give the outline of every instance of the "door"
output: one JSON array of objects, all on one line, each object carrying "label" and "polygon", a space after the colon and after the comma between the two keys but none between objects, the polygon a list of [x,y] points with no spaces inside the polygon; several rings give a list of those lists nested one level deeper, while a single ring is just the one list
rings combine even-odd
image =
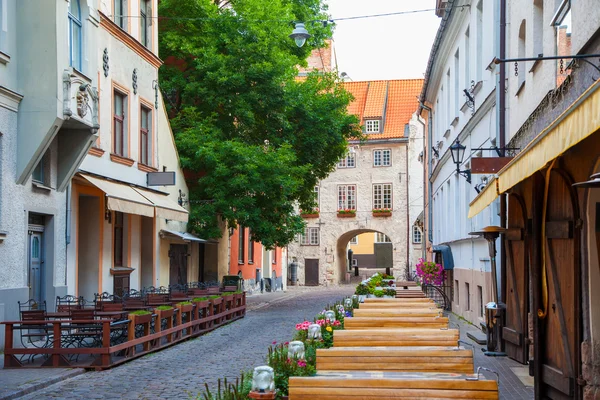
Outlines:
[{"label": "door", "polygon": [[29,297],[39,303],[43,300],[43,265],[42,232],[33,231],[29,230],[29,288],[30,290]]},{"label": "door", "polygon": [[174,285],[178,284],[182,285],[187,283],[187,250],[188,246],[185,244],[171,244],[169,252],[170,264],[170,279],[169,284]]},{"label": "door", "polygon": [[121,275],[115,275],[113,279],[113,294],[120,297],[123,297],[123,294],[129,292],[130,288],[130,274],[123,274]]},{"label": "door", "polygon": [[504,236],[506,253],[506,277],[504,298],[506,299],[506,318],[502,333],[506,353],[511,358],[523,364],[528,362],[528,345],[525,340],[528,336],[528,283],[529,279],[528,262],[529,257],[526,231],[527,225],[527,214],[524,201],[520,195],[511,193],[508,198],[508,215],[507,232]]},{"label": "door", "polygon": [[580,391],[576,381],[580,371],[581,324],[580,293],[580,262],[579,257],[580,229],[577,196],[571,185],[571,180],[566,173],[559,169],[554,169],[551,174],[548,191],[545,237],[546,281],[542,280],[542,286],[546,284],[548,296],[546,315],[540,319],[540,351],[541,373],[540,392],[542,398],[557,399],[580,399]]},{"label": "door", "polygon": [[319,286],[319,259],[305,259],[305,286]]}]

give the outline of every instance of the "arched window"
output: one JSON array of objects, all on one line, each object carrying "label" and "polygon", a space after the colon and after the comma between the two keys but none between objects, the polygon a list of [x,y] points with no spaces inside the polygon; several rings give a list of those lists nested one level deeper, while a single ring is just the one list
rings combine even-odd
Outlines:
[{"label": "arched window", "polygon": [[82,70],[82,32],[81,9],[79,0],[71,0],[70,2],[68,15],[69,21],[69,46],[70,66],[80,71]]},{"label": "arched window", "polygon": [[[527,57],[526,50],[526,22],[527,21],[523,20],[520,26],[518,35],[518,57],[521,58]],[[527,73],[527,66],[525,62],[519,63],[518,80],[518,87],[517,91],[519,92],[521,88],[525,81]]]},{"label": "arched window", "polygon": [[421,244],[422,242],[422,233],[421,228],[417,225],[413,225],[413,227],[412,240],[414,244]]}]

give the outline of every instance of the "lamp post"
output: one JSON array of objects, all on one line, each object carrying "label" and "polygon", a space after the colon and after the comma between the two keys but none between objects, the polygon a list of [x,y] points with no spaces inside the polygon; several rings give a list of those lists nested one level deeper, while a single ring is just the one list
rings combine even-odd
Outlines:
[{"label": "lamp post", "polygon": [[461,175],[465,176],[468,183],[471,183],[471,170],[469,169],[461,171],[459,166],[463,163],[466,147],[460,143],[458,139],[454,143],[450,148],[451,154],[454,164],[456,164],[456,172]]},{"label": "lamp post", "polygon": [[495,243],[500,234],[506,232],[506,229],[498,226],[489,226],[478,231],[468,233],[471,235],[482,236],[488,243],[489,252],[491,264],[492,288],[492,301],[487,303],[485,307],[487,346],[487,350],[484,354],[490,356],[503,356],[507,354],[496,351],[501,330],[501,321],[506,305],[500,302],[498,298],[498,290],[496,256],[496,247]]},{"label": "lamp post", "polygon": [[295,27],[293,31],[289,36],[290,38],[294,39],[295,42],[298,47],[302,47],[305,44],[306,40],[310,38],[311,36],[308,32],[305,27],[305,24],[299,22],[295,24]]}]

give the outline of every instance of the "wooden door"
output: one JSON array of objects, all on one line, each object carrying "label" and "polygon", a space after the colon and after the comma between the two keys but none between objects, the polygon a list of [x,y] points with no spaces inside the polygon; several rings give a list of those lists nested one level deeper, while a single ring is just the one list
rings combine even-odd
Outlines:
[{"label": "wooden door", "polygon": [[170,264],[170,278],[169,285],[182,284],[187,284],[187,245],[183,244],[171,244],[169,252]]},{"label": "wooden door", "polygon": [[529,274],[528,269],[529,251],[527,228],[527,214],[524,201],[519,194],[510,194],[508,198],[508,220],[507,224],[508,232],[504,235],[506,256],[506,281],[505,285],[506,313],[505,325],[503,328],[502,337],[507,355],[518,362],[525,364],[528,360],[528,345],[526,341],[528,334],[528,288]]},{"label": "wooden door", "polygon": [[130,288],[130,274],[123,274],[121,275],[115,275],[113,279],[113,294],[120,297],[123,297],[123,294],[129,292]]},{"label": "wooden door", "polygon": [[554,169],[551,174],[548,193],[546,220],[546,245],[545,250],[548,299],[547,316],[540,321],[540,344],[541,380],[539,389],[542,398],[557,399],[580,399],[580,391],[577,383],[580,367],[581,326],[580,293],[580,264],[579,255],[580,229],[577,196],[571,185],[571,179],[561,169]]},{"label": "wooden door", "polygon": [[305,259],[305,286],[319,286],[319,259]]}]

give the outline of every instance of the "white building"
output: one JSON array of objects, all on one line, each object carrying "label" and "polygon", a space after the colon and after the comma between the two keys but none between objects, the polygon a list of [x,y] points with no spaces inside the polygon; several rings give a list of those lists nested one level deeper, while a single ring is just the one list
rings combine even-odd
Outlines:
[{"label": "white building", "polygon": [[[476,325],[483,321],[483,307],[491,299],[490,257],[486,241],[468,234],[489,225],[499,225],[498,202],[493,204],[475,218],[467,219],[469,204],[490,177],[474,174],[468,183],[466,176],[458,174],[449,149],[457,140],[466,147],[465,156],[459,170],[470,170],[470,157],[495,156],[489,151],[476,149],[494,147],[498,142],[496,136],[496,67],[492,61],[495,56],[496,34],[494,28],[496,19],[495,2],[490,0],[479,0],[471,3],[464,0],[450,0],[445,11],[438,0],[439,15],[442,20],[430,57],[421,101],[433,111],[428,117],[430,124],[425,152],[427,167],[426,217],[431,219],[426,224],[426,234],[430,247],[427,252],[444,253],[454,262],[446,262],[444,266],[447,270],[447,292],[452,299],[452,310]],[[465,90],[474,101],[469,103]]]},{"label": "white building", "polygon": [[[422,136],[423,125],[414,114],[418,106],[416,98],[421,89],[422,80],[394,80],[390,81],[356,82],[344,82],[345,87],[355,96],[349,107],[349,112],[359,116],[368,139],[363,145],[353,141],[346,157],[339,162],[337,168],[315,188],[319,208],[318,212],[303,211],[308,225],[303,236],[296,242],[289,245],[289,260],[295,260],[299,263],[298,280],[300,285],[330,285],[345,281],[348,273],[347,248],[349,242],[353,237],[366,232],[379,232],[390,238],[393,275],[405,277],[409,260],[409,243],[408,160],[408,138]],[[349,214],[340,214],[338,210],[351,210]],[[378,213],[383,210],[389,210],[389,213]]]}]

